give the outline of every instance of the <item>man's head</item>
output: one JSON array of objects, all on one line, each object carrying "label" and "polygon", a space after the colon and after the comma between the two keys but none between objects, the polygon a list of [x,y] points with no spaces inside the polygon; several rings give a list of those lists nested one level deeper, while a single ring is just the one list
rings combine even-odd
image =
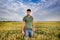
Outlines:
[{"label": "man's head", "polygon": [[31,13],[31,9],[27,9],[27,15],[30,15]]}]

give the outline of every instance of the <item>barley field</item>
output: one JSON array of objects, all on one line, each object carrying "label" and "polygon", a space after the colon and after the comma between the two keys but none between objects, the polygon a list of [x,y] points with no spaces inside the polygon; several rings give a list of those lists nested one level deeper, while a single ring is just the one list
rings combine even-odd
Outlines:
[{"label": "barley field", "polygon": [[[34,26],[35,29],[34,34],[32,40],[60,40],[60,22],[35,22],[35,28]],[[8,22],[0,22],[0,40],[24,40],[24,37],[21,32],[22,24],[21,22],[10,22],[6,21]]]}]

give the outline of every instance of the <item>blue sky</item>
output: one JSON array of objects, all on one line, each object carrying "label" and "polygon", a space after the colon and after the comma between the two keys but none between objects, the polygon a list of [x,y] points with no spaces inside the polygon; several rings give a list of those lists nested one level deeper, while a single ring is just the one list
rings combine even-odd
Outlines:
[{"label": "blue sky", "polygon": [[27,9],[31,9],[32,10],[31,14],[34,18],[34,21],[60,21],[60,0],[0,0],[0,21],[22,21],[23,17],[26,16],[26,11]]}]

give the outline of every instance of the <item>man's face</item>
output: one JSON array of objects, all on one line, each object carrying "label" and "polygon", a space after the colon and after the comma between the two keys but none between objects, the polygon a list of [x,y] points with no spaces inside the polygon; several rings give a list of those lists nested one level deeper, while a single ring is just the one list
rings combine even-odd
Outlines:
[{"label": "man's face", "polygon": [[27,11],[27,15],[30,15],[31,13],[31,11]]}]

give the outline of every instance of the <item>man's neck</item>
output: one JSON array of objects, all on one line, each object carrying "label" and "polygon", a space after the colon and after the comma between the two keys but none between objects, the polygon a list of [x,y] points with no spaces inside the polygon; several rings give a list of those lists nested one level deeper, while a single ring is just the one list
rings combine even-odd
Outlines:
[{"label": "man's neck", "polygon": [[30,17],[30,15],[26,15],[29,17]]}]

